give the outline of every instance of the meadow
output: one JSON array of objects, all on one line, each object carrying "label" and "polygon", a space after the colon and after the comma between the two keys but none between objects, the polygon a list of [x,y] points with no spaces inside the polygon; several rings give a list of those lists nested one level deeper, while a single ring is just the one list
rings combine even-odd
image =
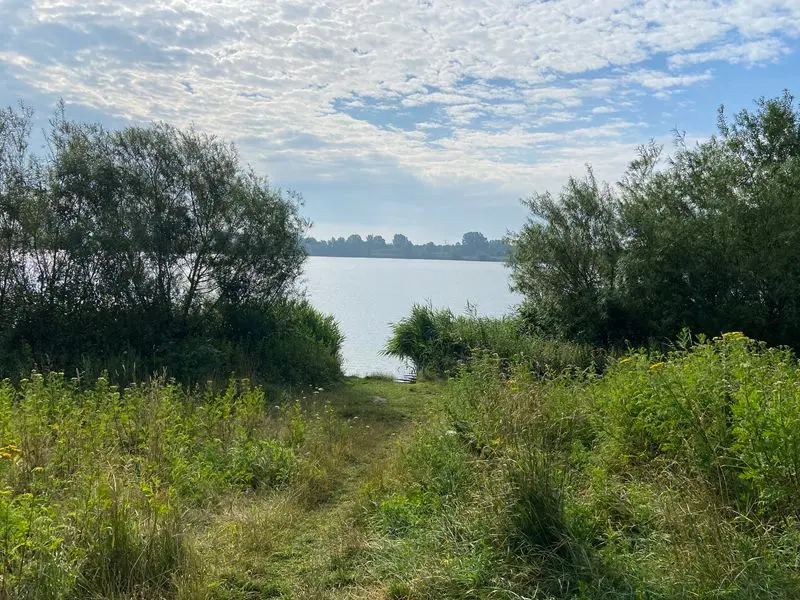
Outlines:
[{"label": "meadow", "polygon": [[484,352],[463,363],[451,380],[401,384],[378,378],[351,379],[330,389],[262,389],[239,379],[222,390],[184,387],[162,379],[120,389],[101,378],[92,387],[58,374],[35,374],[16,385],[4,383],[0,397],[0,543],[2,550],[0,598],[632,598],[796,598],[800,592],[800,530],[797,526],[800,446],[800,368],[792,352],[768,348],[736,332],[714,339],[681,339],[669,354],[632,352],[610,361],[602,375],[573,369],[539,378],[526,367]]}]

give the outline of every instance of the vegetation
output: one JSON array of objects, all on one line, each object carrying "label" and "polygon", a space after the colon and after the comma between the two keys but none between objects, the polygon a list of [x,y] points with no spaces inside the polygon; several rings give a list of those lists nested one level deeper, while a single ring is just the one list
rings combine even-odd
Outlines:
[{"label": "vegetation", "polygon": [[[311,388],[295,393],[269,393],[244,381],[232,381],[227,390],[187,389],[163,379],[119,389],[101,378],[90,390],[58,374],[34,374],[17,386],[5,381],[0,390],[0,597],[4,600],[71,598],[149,598],[236,599],[271,597],[309,597],[347,583],[352,557],[328,544],[347,543],[357,493],[350,479],[381,454],[388,439],[409,425],[409,417],[420,410],[431,388],[374,380],[354,382],[333,392]],[[341,532],[316,530],[304,533],[302,527],[341,526]],[[315,553],[310,540],[322,545]]]},{"label": "vegetation", "polygon": [[[528,202],[535,216],[515,238],[511,260],[516,284],[528,300],[517,315],[495,320],[417,305],[394,328],[386,350],[439,379],[404,385],[379,377],[341,381],[338,326],[292,292],[304,256],[299,201],[240,168],[234,151],[209,137],[160,125],[116,132],[54,118],[46,158],[29,153],[30,113],[0,112],[0,366],[12,375],[33,364],[70,368],[0,381],[0,600],[340,598],[432,599],[792,599],[800,596],[800,361],[783,343],[797,345],[794,198],[800,158],[799,116],[789,95],[720,123],[720,136],[691,150],[683,146],[664,169],[658,167],[659,148],[647,146],[616,190],[588,178],[570,181],[558,201],[544,194]],[[614,354],[628,340],[651,342],[684,323],[711,332],[735,323],[770,336],[762,343],[741,332],[692,337],[686,329],[671,346]],[[269,380],[267,389],[236,377],[223,390],[213,383],[233,371]],[[156,366],[173,376],[147,378]]]},{"label": "vegetation", "polygon": [[444,401],[396,459],[392,473],[369,484],[370,555],[363,562],[371,577],[384,583],[387,598],[629,598],[633,599],[716,598],[797,598],[800,590],[797,472],[800,405],[798,363],[788,351],[770,350],[738,333],[726,336],[685,346],[664,357],[637,351],[611,364],[603,376],[533,379],[526,364],[508,371],[493,357],[474,360],[450,385]]},{"label": "vegetation", "polygon": [[300,196],[269,187],[267,181],[241,166],[235,150],[213,137],[160,124],[109,132],[98,126],[66,121],[62,109],[53,117],[47,137],[48,154],[39,157],[30,151],[31,112],[23,108],[0,110],[0,372],[16,377],[35,366],[69,372],[108,369],[117,380],[133,381],[163,368],[183,381],[201,381],[210,376],[245,375],[300,382],[327,380],[340,375],[338,353],[341,337],[333,321],[316,313],[308,304],[291,297],[305,257],[302,241],[307,224],[299,215]]},{"label": "vegetation", "polygon": [[533,217],[513,239],[511,261],[515,287],[527,297],[526,319],[543,333],[592,344],[620,346],[664,342],[684,327],[711,335],[736,329],[772,344],[800,347],[800,271],[800,211],[800,113],[788,92],[780,98],[759,100],[754,111],[743,110],[730,121],[720,108],[718,136],[691,148],[678,135],[676,153],[667,161],[661,160],[662,149],[652,144],[643,147],[623,179],[613,188],[597,181],[591,171],[582,179],[571,179],[557,198],[548,193],[535,195],[526,201]]},{"label": "vegetation", "polygon": [[38,375],[0,390],[0,537],[4,559],[0,564],[0,598],[485,598],[796,598],[800,592],[797,464],[800,445],[800,366],[791,351],[770,349],[736,332],[713,340],[683,340],[666,356],[637,351],[611,362],[603,375],[532,377],[528,365],[510,365],[488,355],[475,359],[448,383],[399,384],[379,379],[352,380],[336,390],[274,394],[235,380],[226,391],[190,390],[159,380],[119,390],[102,379],[89,390],[56,374]]},{"label": "vegetation", "polygon": [[548,339],[531,332],[525,321],[517,316],[498,318],[481,317],[473,313],[456,316],[448,309],[435,309],[429,305],[414,305],[409,316],[392,325],[392,335],[387,343],[386,353],[411,363],[417,374],[422,376],[439,377],[455,373],[460,365],[470,360],[475,352],[489,352],[507,361],[512,360],[528,366],[532,373],[542,376],[563,370],[601,368],[604,360],[603,353],[590,346]]},{"label": "vegetation", "polygon": [[505,261],[509,253],[509,246],[505,240],[488,240],[481,232],[469,232],[463,235],[462,241],[454,244],[437,245],[431,242],[415,246],[405,235],[395,234],[391,243],[387,243],[382,236],[368,235],[365,241],[357,233],[346,238],[333,238],[327,241],[309,237],[305,239],[305,248],[311,256],[336,256],[386,258],[405,258],[480,261]]}]

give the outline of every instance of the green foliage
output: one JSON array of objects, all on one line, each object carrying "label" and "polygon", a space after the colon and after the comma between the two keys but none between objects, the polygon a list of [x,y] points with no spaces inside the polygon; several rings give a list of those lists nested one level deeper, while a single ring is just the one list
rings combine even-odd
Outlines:
[{"label": "green foliage", "polygon": [[800,286],[798,187],[800,179],[800,119],[793,97],[787,93],[779,98],[758,100],[755,111],[744,110],[729,121],[720,110],[719,135],[692,148],[678,135],[674,155],[664,162],[660,146],[644,145],[623,178],[613,189],[597,182],[591,172],[582,180],[571,179],[556,199],[549,194],[537,194],[526,202],[533,216],[512,241],[511,263],[515,287],[527,297],[526,319],[546,334],[599,345],[662,343],[684,327],[713,336],[723,331],[739,330],[773,345],[800,347],[800,317],[796,300]]},{"label": "green foliage", "polygon": [[566,343],[529,333],[527,323],[518,317],[487,318],[472,314],[455,316],[449,309],[435,309],[431,306],[413,305],[410,315],[392,326],[392,335],[386,345],[386,353],[410,362],[420,375],[440,376],[455,372],[459,365],[470,360],[475,352],[487,352],[508,360],[514,359],[527,364],[532,371],[540,375],[571,368],[586,369],[601,362],[602,355],[589,346]]},{"label": "green foliage", "polygon": [[436,500],[435,496],[427,497],[421,489],[417,487],[404,493],[398,492],[381,501],[378,505],[378,518],[381,528],[386,530],[391,535],[398,535],[407,534],[420,525],[428,512],[427,501],[431,499]]},{"label": "green foliage", "polygon": [[230,473],[231,484],[246,485],[256,489],[262,486],[273,487],[288,481],[296,467],[297,460],[292,450],[284,447],[275,440],[240,440],[232,450]]},{"label": "green foliage", "polygon": [[548,193],[535,195],[524,202],[533,216],[513,242],[510,260],[516,289],[524,294],[528,302],[528,315],[537,328],[572,339],[593,343],[601,342],[615,315],[616,287],[616,268],[621,251],[614,197],[609,187],[598,183],[590,169],[586,179],[580,180],[571,178],[557,201]]},{"label": "green foliage", "polygon": [[635,460],[650,460],[658,456],[675,457],[686,468],[702,475],[722,497],[742,511],[755,509],[761,517],[784,517],[800,514],[800,484],[797,467],[800,462],[800,385],[797,361],[790,351],[778,349],[769,349],[739,333],[729,333],[710,341],[703,341],[685,350],[674,351],[663,362],[643,353],[634,353],[619,361],[597,386],[598,404],[615,452]]},{"label": "green foliage", "polygon": [[159,497],[159,491],[145,486],[142,491],[147,501],[136,511],[133,505],[134,501],[126,497],[131,492],[120,488],[113,479],[98,486],[95,497],[90,499],[91,512],[79,531],[77,543],[86,551],[78,567],[74,595],[88,597],[111,597],[144,595],[156,596],[174,593],[175,578],[187,564],[186,550],[180,535],[178,516],[171,510],[167,498]]},{"label": "green foliage", "polygon": [[122,383],[166,369],[169,375],[194,384],[210,377],[255,376],[278,382],[308,383],[336,379],[340,374],[338,351],[342,339],[334,321],[315,312],[307,303],[291,299],[305,256],[302,240],[308,224],[299,214],[300,195],[271,187],[266,180],[242,166],[234,148],[211,136],[161,123],[111,132],[96,125],[67,122],[62,109],[53,117],[47,139],[51,152],[42,158],[29,152],[30,111],[0,110],[0,372],[14,378],[34,368],[75,371],[105,369]]},{"label": "green foliage", "polygon": [[[715,339],[694,341],[685,333],[667,356],[635,351],[612,363],[602,375],[535,377],[526,364],[509,365],[492,356],[477,357],[449,382],[449,392],[432,420],[419,430],[402,456],[402,468],[373,505],[379,542],[369,559],[379,578],[388,582],[394,597],[421,598],[662,598],[795,598],[800,591],[797,469],[800,367],[790,351],[771,349],[736,332]],[[454,469],[436,466],[461,464],[460,486],[439,486]]]},{"label": "green foliage", "polygon": [[15,387],[6,380],[0,387],[0,592],[2,598],[64,598],[175,597],[182,577],[198,577],[195,557],[186,537],[187,513],[215,507],[223,498],[296,485],[302,488],[302,473],[315,471],[317,479],[337,477],[332,465],[319,462],[324,451],[335,456],[327,461],[341,460],[332,432],[337,431],[334,414],[310,423],[308,414],[297,405],[288,410],[269,407],[265,392],[244,380],[234,381],[220,393],[211,388],[190,392],[174,382],[158,380],[121,389],[101,378],[89,389],[59,374],[34,374]]}]

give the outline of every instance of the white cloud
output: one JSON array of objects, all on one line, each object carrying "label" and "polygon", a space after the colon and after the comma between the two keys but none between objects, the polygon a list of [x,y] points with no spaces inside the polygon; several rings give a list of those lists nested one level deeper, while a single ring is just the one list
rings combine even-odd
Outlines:
[{"label": "white cloud", "polygon": [[790,53],[790,49],[784,41],[777,39],[767,38],[744,43],[725,44],[706,51],[674,55],[669,58],[668,62],[671,68],[677,68],[716,61],[726,62],[732,64],[755,64],[773,61]]},{"label": "white cloud", "polygon": [[[497,187],[517,190],[535,183],[556,184],[579,163],[591,160],[616,175],[639,137],[636,124],[612,120],[606,115],[634,108],[642,91],[663,97],[713,78],[713,72],[692,70],[693,66],[714,60],[748,64],[774,60],[787,52],[786,37],[800,32],[800,3],[796,0],[553,0],[549,2],[519,2],[515,0],[465,0],[418,2],[342,0],[132,0],[128,2],[87,2],[83,0],[33,0],[23,9],[0,9],[0,64],[17,81],[44,94],[95,109],[110,116],[141,121],[164,119],[180,124],[192,124],[240,142],[247,159],[279,178],[344,178],[368,172],[377,177],[397,169],[428,182],[488,182]],[[669,54],[670,73],[648,68],[642,61]]]},{"label": "white cloud", "polygon": [[651,90],[666,90],[670,88],[685,87],[699,82],[711,80],[713,75],[709,72],[695,74],[675,75],[653,70],[640,70],[626,76],[628,80],[639,84]]},{"label": "white cloud", "polygon": [[591,112],[596,115],[605,114],[611,114],[617,112],[617,109],[611,106],[605,105],[607,106],[600,106],[593,108]]}]

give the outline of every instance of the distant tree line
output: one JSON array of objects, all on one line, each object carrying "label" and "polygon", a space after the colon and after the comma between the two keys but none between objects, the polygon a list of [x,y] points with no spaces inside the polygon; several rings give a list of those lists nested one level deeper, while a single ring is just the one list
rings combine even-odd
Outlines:
[{"label": "distant tree line", "polygon": [[73,374],[89,365],[148,376],[160,368],[185,379],[203,379],[213,373],[227,378],[231,374],[294,380],[338,373],[340,336],[335,324],[292,296],[306,255],[302,242],[308,224],[299,214],[300,196],[272,188],[266,180],[240,164],[236,151],[228,144],[193,130],[183,131],[162,123],[110,132],[97,125],[69,122],[60,108],[51,121],[44,156],[30,150],[32,112],[24,108],[0,110],[0,372],[15,375],[33,367],[69,370]]},{"label": "distant tree line", "polygon": [[469,232],[464,234],[461,241],[454,244],[437,245],[432,242],[419,245],[413,244],[405,235],[395,234],[389,244],[381,235],[369,235],[364,239],[355,233],[347,238],[332,238],[328,241],[307,237],[305,241],[305,248],[311,256],[319,256],[433,259],[479,261],[505,261],[511,248],[505,240],[488,240],[481,232]]},{"label": "distant tree line", "polygon": [[643,147],[620,182],[614,187],[598,182],[591,171],[581,179],[571,178],[558,196],[538,193],[526,201],[532,217],[513,239],[511,261],[515,286],[527,299],[524,310],[528,322],[537,330],[593,344],[620,345],[670,340],[685,326],[697,334],[717,335],[726,331],[740,331],[769,343],[800,348],[800,115],[789,92],[778,98],[758,100],[755,111],[743,110],[730,119],[720,108],[717,136],[690,148],[679,135],[675,153],[667,160],[662,159],[662,148],[652,143]]}]

